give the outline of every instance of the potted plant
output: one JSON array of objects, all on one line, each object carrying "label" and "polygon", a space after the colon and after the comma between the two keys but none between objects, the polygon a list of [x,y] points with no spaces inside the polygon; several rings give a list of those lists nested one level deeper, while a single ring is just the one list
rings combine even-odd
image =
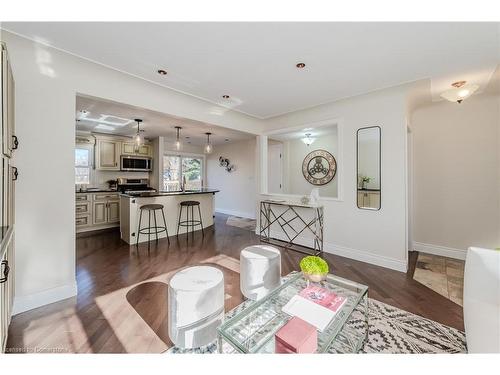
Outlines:
[{"label": "potted plant", "polygon": [[312,282],[320,282],[326,279],[326,277],[329,271],[329,266],[325,260],[317,256],[305,256],[300,262],[300,267],[304,277]]},{"label": "potted plant", "polygon": [[368,184],[371,180],[371,178],[367,176],[361,175],[358,176],[359,184],[360,189],[365,189],[367,183]]}]

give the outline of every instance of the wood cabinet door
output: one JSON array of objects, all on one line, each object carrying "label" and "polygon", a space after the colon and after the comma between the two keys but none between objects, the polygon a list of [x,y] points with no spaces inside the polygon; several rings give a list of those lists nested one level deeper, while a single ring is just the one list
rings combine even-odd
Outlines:
[{"label": "wood cabinet door", "polygon": [[119,143],[115,141],[99,140],[98,145],[98,151],[99,161],[98,168],[108,170],[120,170],[119,159],[120,152],[119,147]]},{"label": "wood cabinet door", "polygon": [[9,112],[9,87],[8,82],[9,72],[8,74],[9,68],[8,63],[7,54],[6,50],[2,47],[1,54],[1,87],[2,95],[1,93],[2,117],[2,151],[5,156],[10,157],[11,153],[9,138],[9,116],[11,115]]},{"label": "wood cabinet door", "polygon": [[109,223],[119,222],[120,218],[120,205],[119,201],[110,201],[107,203],[108,207],[108,214],[107,218]]},{"label": "wood cabinet door", "polygon": [[107,202],[94,202],[93,205],[93,223],[94,225],[101,224],[105,224],[107,221]]},{"label": "wood cabinet door", "polygon": [[128,142],[124,142],[122,145],[122,153],[125,154],[129,154],[134,155],[135,153],[135,147],[134,143]]},{"label": "wood cabinet door", "polygon": [[137,155],[146,156],[150,156],[152,153],[152,149],[150,145],[141,145],[137,150],[135,144],[132,142],[124,142],[122,145],[122,153],[124,154]]},{"label": "wood cabinet door", "polygon": [[149,156],[151,153],[151,146],[147,145],[143,145],[139,147],[138,154],[142,156]]}]

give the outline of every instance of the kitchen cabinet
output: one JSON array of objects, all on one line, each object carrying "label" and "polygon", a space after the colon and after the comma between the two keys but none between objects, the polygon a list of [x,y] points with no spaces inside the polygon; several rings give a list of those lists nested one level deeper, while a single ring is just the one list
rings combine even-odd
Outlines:
[{"label": "kitchen cabinet", "polygon": [[122,154],[131,155],[148,156],[152,156],[152,148],[151,146],[146,144],[142,145],[137,149],[136,148],[135,144],[132,142],[123,142],[122,145]]},{"label": "kitchen cabinet", "polygon": [[113,140],[99,139],[97,143],[97,169],[104,170],[120,170],[120,162],[121,146],[121,142]]},{"label": "kitchen cabinet", "polygon": [[0,249],[0,346],[2,354],[5,350],[7,339],[8,329],[11,319],[14,294],[14,281],[13,277],[14,257],[14,248],[13,229],[11,228],[4,232],[1,233],[2,239],[2,245]]},{"label": "kitchen cabinet", "polygon": [[107,221],[107,202],[93,202],[93,223],[94,225],[105,224]]},{"label": "kitchen cabinet", "polygon": [[15,183],[18,173],[11,160],[12,153],[17,147],[17,139],[14,135],[14,82],[5,44],[1,43],[0,72],[0,145],[2,149],[0,153],[0,265],[0,351],[4,353],[11,318],[14,292],[14,227],[15,217],[14,213],[15,191]]},{"label": "kitchen cabinet", "polygon": [[93,230],[105,229],[106,228],[115,227],[119,224],[120,216],[119,196],[117,192],[103,192],[101,193],[76,193],[75,202],[75,224],[77,233]]},{"label": "kitchen cabinet", "polygon": [[106,204],[108,204],[107,211],[107,222],[110,223],[114,223],[119,222],[120,218],[120,205],[119,201],[110,201]]},{"label": "kitchen cabinet", "polygon": [[2,43],[1,50],[1,77],[2,93],[1,97],[2,105],[2,154],[10,158],[12,155],[12,151],[17,148],[17,138],[14,134],[14,126],[15,122],[14,115],[14,81],[8,55],[5,47]]}]

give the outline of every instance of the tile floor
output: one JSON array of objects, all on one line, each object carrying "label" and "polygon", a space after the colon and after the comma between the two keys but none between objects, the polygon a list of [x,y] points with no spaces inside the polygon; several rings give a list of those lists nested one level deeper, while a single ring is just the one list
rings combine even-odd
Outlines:
[{"label": "tile floor", "polygon": [[414,279],[461,306],[463,306],[464,261],[430,254],[419,253],[414,275]]}]

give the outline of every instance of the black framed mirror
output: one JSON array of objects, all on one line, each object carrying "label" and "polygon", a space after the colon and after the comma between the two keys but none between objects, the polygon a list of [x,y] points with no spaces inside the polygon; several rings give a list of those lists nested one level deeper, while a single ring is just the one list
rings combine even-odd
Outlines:
[{"label": "black framed mirror", "polygon": [[381,206],[381,130],[380,126],[372,126],[358,129],[356,138],[357,152],[357,195],[356,193],[357,206],[359,209],[374,210],[380,210]]}]

